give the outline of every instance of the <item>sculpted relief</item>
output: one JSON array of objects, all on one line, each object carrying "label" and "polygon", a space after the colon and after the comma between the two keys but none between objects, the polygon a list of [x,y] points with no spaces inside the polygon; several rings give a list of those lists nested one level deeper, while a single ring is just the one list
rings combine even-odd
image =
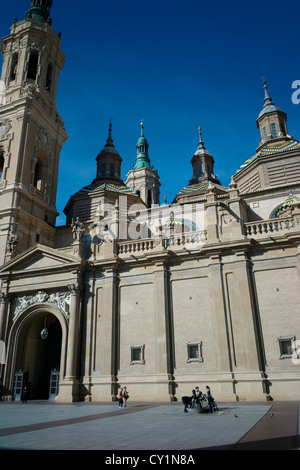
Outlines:
[{"label": "sculpted relief", "polygon": [[17,298],[17,306],[14,313],[14,320],[27,308],[35,304],[42,303],[47,303],[54,304],[64,315],[68,319],[69,317],[70,293],[63,293],[59,292],[48,294],[44,291],[40,291],[35,294],[23,296]]}]

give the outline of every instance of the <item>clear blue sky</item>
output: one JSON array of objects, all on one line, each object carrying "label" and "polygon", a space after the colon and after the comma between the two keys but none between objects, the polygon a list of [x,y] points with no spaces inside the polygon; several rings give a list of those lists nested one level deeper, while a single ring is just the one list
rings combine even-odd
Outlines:
[{"label": "clear blue sky", "polygon": [[[254,154],[259,142],[256,119],[263,105],[264,94],[261,77],[266,76],[270,95],[275,104],[288,113],[288,130],[296,139],[300,138],[300,106],[292,103],[292,82],[300,79],[299,51],[300,0],[276,1],[221,1],[207,2],[196,0],[107,1],[89,0],[83,2],[67,0],[53,0],[51,12],[53,30],[62,33],[62,50],[66,56],[65,66],[59,77],[57,108],[64,121],[69,138],[61,153],[57,206],[59,213],[58,224],[64,224],[63,209],[71,195],[84,186],[91,183],[96,174],[96,156],[104,146],[108,132],[109,119],[112,119],[114,144],[123,159],[121,176],[124,180],[135,159],[141,119],[143,118],[151,162],[158,171],[161,181],[161,203],[166,192],[168,204],[192,176],[191,159],[198,145],[198,123],[201,124],[204,143],[215,159],[215,171],[223,185],[228,185],[231,177],[245,160]],[[15,16],[20,22],[30,5],[30,0],[15,0],[7,3],[1,12],[0,25],[1,37],[7,34]]]}]

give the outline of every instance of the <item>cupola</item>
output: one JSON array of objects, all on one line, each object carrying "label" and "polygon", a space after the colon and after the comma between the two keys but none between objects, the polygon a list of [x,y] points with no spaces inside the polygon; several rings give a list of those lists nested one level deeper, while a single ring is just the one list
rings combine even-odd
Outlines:
[{"label": "cupola", "polygon": [[52,5],[52,0],[31,0],[31,5],[28,11],[26,12],[25,19],[30,18],[28,19],[33,19],[34,21],[46,23],[51,24],[50,11],[50,9]]},{"label": "cupola", "polygon": [[280,107],[275,106],[269,94],[265,79],[263,81],[265,95],[264,100],[264,104],[263,108],[260,113],[257,120],[257,127],[259,128],[261,139],[260,146],[265,144],[265,142],[279,139],[280,140],[285,140],[291,138],[288,134],[286,122],[287,121],[287,117],[286,113],[279,108]]}]

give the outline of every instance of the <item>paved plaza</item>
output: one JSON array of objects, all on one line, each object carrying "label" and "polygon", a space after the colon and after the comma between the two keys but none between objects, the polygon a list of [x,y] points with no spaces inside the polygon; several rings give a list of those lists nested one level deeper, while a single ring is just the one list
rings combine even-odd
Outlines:
[{"label": "paved plaza", "polygon": [[117,403],[89,403],[57,404],[53,402],[29,402],[25,403],[19,402],[0,402],[0,450],[96,450],[107,451],[107,455],[116,458],[126,451],[165,451],[195,455],[201,450],[299,450],[299,402],[233,403],[220,403],[218,412],[212,413],[199,413],[192,409],[185,413],[182,403],[128,403],[127,408],[119,409]]}]

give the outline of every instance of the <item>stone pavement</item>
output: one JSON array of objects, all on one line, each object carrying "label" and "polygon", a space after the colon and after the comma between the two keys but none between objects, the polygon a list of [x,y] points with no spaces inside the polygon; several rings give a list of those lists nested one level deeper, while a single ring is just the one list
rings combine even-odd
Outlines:
[{"label": "stone pavement", "polygon": [[181,403],[129,403],[125,409],[119,409],[117,403],[89,403],[57,404],[53,402],[30,402],[25,403],[17,402],[0,402],[0,450],[102,450],[107,455],[116,457],[132,451],[162,451],[196,456],[199,450],[299,450],[299,410],[300,401],[284,402],[252,402],[220,403],[218,413],[199,413],[191,409],[185,414]]}]

